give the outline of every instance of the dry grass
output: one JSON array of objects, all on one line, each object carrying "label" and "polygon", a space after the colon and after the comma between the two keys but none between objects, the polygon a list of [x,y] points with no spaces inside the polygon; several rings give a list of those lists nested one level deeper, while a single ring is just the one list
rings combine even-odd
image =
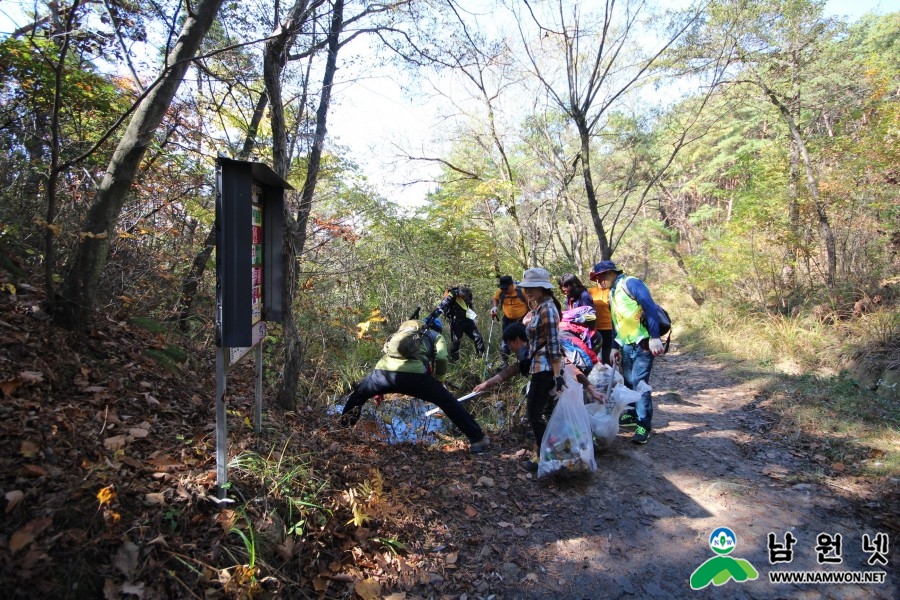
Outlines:
[{"label": "dry grass", "polygon": [[825,457],[825,464],[863,476],[896,477],[900,474],[900,405],[896,391],[884,387],[883,371],[900,367],[900,317],[895,307],[884,307],[879,311],[836,323],[824,323],[816,319],[756,313],[743,313],[718,306],[705,306],[683,311],[676,325],[676,338],[683,349],[704,352],[732,365],[735,370],[754,379],[772,400],[771,409],[778,413],[775,433],[814,456]]}]

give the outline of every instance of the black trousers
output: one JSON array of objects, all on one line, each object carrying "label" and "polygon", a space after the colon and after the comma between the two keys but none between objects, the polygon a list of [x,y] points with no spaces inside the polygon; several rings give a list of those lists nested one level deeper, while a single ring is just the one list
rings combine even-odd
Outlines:
[{"label": "black trousers", "polygon": [[451,321],[451,337],[450,360],[454,361],[459,359],[459,352],[462,340],[462,336],[466,335],[472,339],[475,345],[477,353],[482,357],[485,353],[485,343],[474,321],[467,318],[462,318]]},{"label": "black trousers", "polygon": [[470,442],[478,442],[484,437],[484,433],[473,417],[442,384],[429,374],[387,371],[376,369],[359,382],[349,397],[341,413],[348,416],[349,424],[355,424],[361,413],[361,408],[372,396],[388,393],[397,393],[419,398],[432,403],[439,407],[444,413],[466,436]]},{"label": "black trousers", "polygon": [[550,392],[555,392],[555,378],[550,370],[531,374],[530,384],[528,389],[526,405],[527,419],[535,437],[536,443],[539,449],[550,416],[557,403],[557,397]]}]

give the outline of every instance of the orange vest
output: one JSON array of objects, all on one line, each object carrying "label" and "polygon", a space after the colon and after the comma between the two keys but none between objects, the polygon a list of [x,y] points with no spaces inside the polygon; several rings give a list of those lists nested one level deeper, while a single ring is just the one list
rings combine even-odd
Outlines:
[{"label": "orange vest", "polygon": [[602,289],[598,285],[587,289],[594,301],[594,306],[596,314],[596,320],[594,328],[597,330],[612,330],[612,322],[609,304],[609,290]]}]

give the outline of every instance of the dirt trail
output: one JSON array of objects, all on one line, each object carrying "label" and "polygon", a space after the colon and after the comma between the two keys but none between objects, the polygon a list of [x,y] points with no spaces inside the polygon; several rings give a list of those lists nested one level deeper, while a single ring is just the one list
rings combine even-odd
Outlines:
[{"label": "dirt trail", "polygon": [[[862,537],[867,532],[872,540],[878,531],[855,515],[853,505],[839,495],[842,490],[832,484],[790,483],[792,473],[815,470],[811,462],[753,430],[765,431],[755,404],[756,389],[722,375],[720,366],[696,356],[674,352],[657,361],[651,377],[655,401],[654,434],[646,446],[631,444],[628,433],[620,434],[610,449],[598,453],[598,471],[588,482],[549,484],[522,480],[524,496],[533,500],[535,486],[543,496],[545,510],[523,517],[525,528],[507,522],[483,533],[497,543],[482,548],[482,557],[496,560],[504,598],[625,598],[633,596],[659,598],[898,598],[896,539],[891,539],[887,566],[867,566]],[[693,591],[688,583],[692,572],[714,554],[708,544],[710,533],[720,526],[732,529],[738,541],[731,556],[748,560],[759,573],[759,579]],[[884,584],[774,584],[769,581],[770,571],[887,571]],[[815,540],[820,533],[842,534],[841,564],[818,564]],[[792,563],[770,564],[767,536],[771,531],[782,544],[788,531],[796,538]]]}]

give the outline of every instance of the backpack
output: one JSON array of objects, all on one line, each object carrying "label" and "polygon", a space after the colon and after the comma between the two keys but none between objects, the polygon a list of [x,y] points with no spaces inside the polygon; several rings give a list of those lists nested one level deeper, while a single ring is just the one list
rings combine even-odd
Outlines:
[{"label": "backpack", "polygon": [[[422,322],[415,320],[409,320],[403,322],[397,331],[384,343],[383,352],[389,357],[399,359],[418,359],[424,363],[428,372],[432,372],[436,351],[436,337],[438,333],[428,329]],[[425,349],[423,354],[423,345]]]},{"label": "backpack", "polygon": [[[514,287],[517,295],[520,301],[527,307],[528,303],[522,291],[518,286],[518,282],[514,282]],[[506,295],[506,289],[501,289],[499,297],[499,306],[502,308]]]}]

